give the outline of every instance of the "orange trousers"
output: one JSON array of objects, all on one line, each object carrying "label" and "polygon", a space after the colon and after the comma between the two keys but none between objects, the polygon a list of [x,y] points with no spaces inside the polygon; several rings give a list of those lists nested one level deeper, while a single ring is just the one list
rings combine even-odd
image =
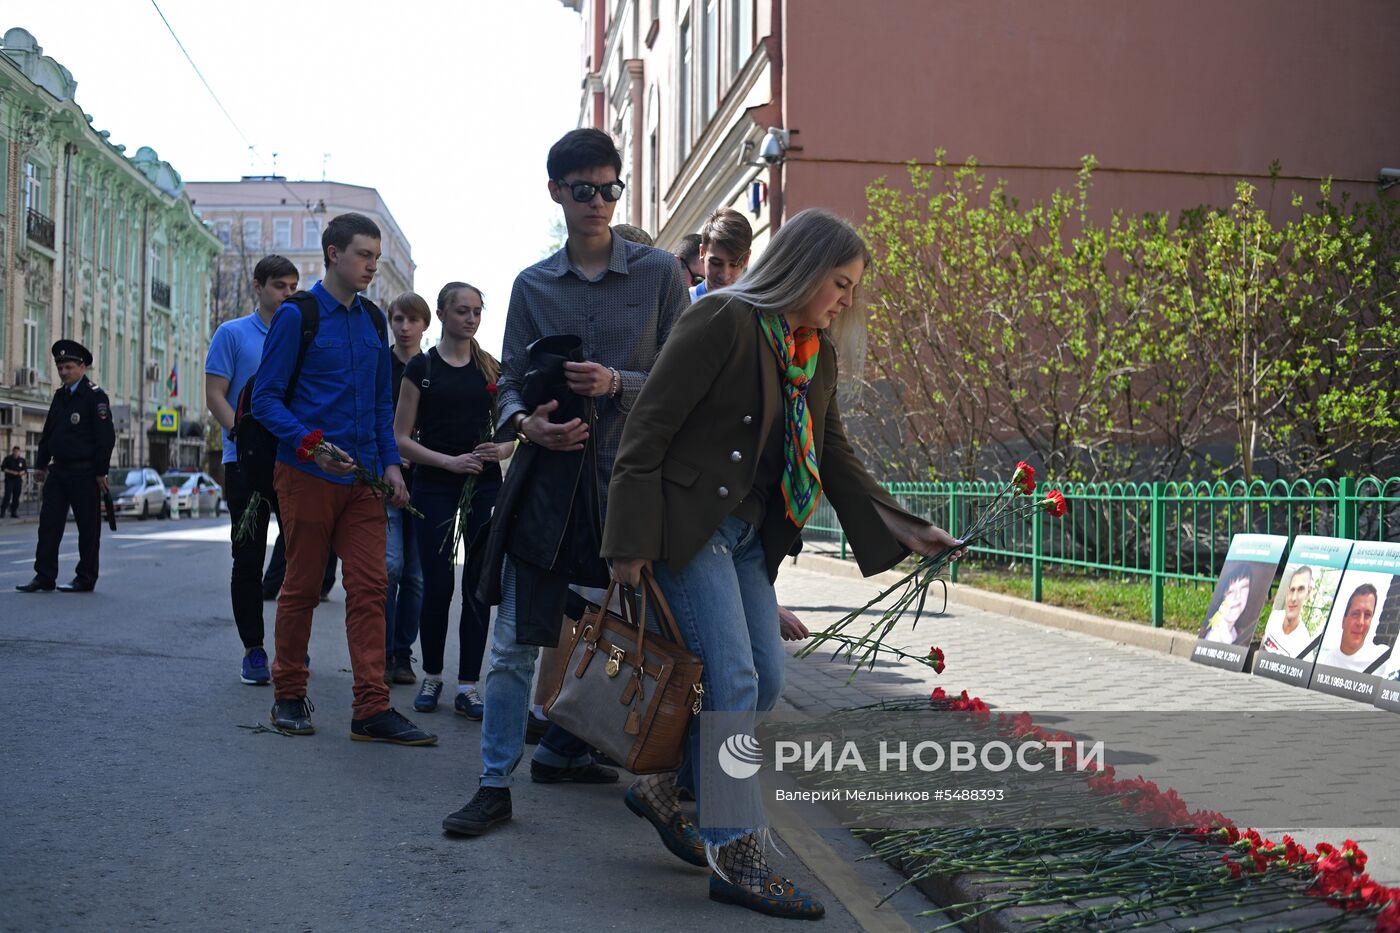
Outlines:
[{"label": "orange trousers", "polygon": [[280,507],[281,530],[286,542],[286,573],[277,607],[275,630],[275,655],[272,671],[276,699],[305,697],[309,672],[306,661],[314,610],[320,603],[320,591],[330,548],[334,548],[342,562],[346,604],[346,632],[354,684],[353,719],[365,719],[389,708],[389,691],[385,678],[386,514],[381,500],[365,485],[332,483],[280,462],[275,465],[274,483]]}]

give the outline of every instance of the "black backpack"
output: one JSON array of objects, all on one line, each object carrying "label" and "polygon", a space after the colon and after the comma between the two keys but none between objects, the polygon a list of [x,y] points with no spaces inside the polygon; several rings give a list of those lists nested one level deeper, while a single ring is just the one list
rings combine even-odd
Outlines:
[{"label": "black backpack", "polygon": [[[251,402],[256,376],[249,378],[240,391],[235,411],[235,422],[229,436],[235,441],[240,472],[249,489],[270,500],[275,496],[273,481],[278,439],[255,419],[251,411]],[[306,291],[298,291],[287,300],[298,307],[301,315],[301,337],[295,363],[284,396],[284,403],[290,404],[305,356],[319,329],[319,306],[314,296]],[[387,324],[381,309],[362,295],[360,299],[374,319],[381,344],[387,346]]]}]

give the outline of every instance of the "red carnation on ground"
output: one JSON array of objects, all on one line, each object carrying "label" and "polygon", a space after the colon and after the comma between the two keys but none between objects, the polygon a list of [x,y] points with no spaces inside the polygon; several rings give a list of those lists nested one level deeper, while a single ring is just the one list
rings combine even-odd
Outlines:
[{"label": "red carnation on ground", "polygon": [[1024,461],[1019,461],[1016,466],[1011,482],[1015,486],[1024,494],[1029,495],[1033,493],[1036,486],[1036,472],[1034,468]]},{"label": "red carnation on ground", "polygon": [[945,700],[947,695],[945,689],[941,687],[935,687],[930,696],[930,699],[936,701]]},{"label": "red carnation on ground", "polygon": [[942,674],[946,668],[944,653],[941,648],[936,647],[932,647],[928,656],[934,669],[938,674]]},{"label": "red carnation on ground", "polygon": [[1047,513],[1054,518],[1059,518],[1067,514],[1068,508],[1067,501],[1061,492],[1052,489],[1040,503]]}]

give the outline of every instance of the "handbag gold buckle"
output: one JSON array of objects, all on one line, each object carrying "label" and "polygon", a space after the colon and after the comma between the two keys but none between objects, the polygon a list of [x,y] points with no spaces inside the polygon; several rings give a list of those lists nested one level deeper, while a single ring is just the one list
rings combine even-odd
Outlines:
[{"label": "handbag gold buckle", "polygon": [[620,671],[620,665],[626,654],[625,650],[620,647],[614,646],[610,651],[608,660],[605,667],[605,672],[608,677],[616,677]]},{"label": "handbag gold buckle", "polygon": [[691,708],[693,713],[698,715],[701,711],[704,689],[702,684],[696,683],[692,688],[695,695]]}]

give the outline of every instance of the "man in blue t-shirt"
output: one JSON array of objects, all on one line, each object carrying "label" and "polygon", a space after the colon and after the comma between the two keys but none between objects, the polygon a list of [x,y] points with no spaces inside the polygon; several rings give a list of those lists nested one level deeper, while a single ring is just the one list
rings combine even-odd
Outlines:
[{"label": "man in blue t-shirt", "polygon": [[[252,288],[256,304],[255,312],[220,325],[212,338],[205,365],[205,393],[209,410],[222,427],[225,498],[229,506],[233,528],[237,528],[252,494],[238,463],[235,442],[230,436],[239,394],[258,369],[273,314],[297,289],[299,276],[296,267],[281,255],[268,255],[254,267]],[[231,595],[234,618],[245,649],[240,678],[245,684],[267,684],[272,680],[265,646],[261,583],[272,502],[261,503],[254,533],[241,542],[235,538],[232,543]]]}]

